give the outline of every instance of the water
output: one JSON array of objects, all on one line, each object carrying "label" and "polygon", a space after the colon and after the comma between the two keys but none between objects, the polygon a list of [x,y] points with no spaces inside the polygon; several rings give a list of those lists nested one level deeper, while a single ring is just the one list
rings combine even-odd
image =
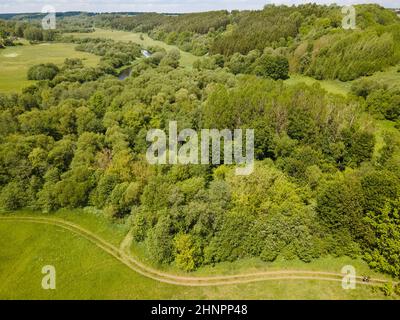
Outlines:
[{"label": "water", "polygon": [[151,53],[149,51],[145,50],[141,50],[142,53],[145,58],[149,58],[151,55]]},{"label": "water", "polygon": [[[121,71],[122,72],[118,75],[118,79],[122,81],[129,77],[131,75],[132,69],[133,68],[129,67]],[[151,53],[149,51],[145,50],[141,50],[141,52],[145,58],[149,58],[151,55]]]},{"label": "water", "polygon": [[132,71],[132,68],[127,68],[122,71],[121,72],[118,76],[118,79],[122,81],[123,80],[124,80],[130,76]]}]

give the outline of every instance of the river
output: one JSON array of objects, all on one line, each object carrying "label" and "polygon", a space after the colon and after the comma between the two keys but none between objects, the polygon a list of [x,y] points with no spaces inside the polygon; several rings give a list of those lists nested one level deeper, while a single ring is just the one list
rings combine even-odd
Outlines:
[{"label": "river", "polygon": [[[119,75],[118,74],[118,79],[122,81],[129,77],[131,75],[132,69],[133,68],[129,67],[121,71]],[[146,58],[148,58],[152,55],[151,54],[149,51],[145,50],[141,50],[142,55]]]}]

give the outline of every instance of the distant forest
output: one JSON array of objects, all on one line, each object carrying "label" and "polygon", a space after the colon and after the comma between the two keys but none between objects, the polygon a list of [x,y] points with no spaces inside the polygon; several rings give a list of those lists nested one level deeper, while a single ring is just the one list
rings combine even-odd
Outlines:
[{"label": "distant forest", "polygon": [[147,33],[155,39],[176,45],[183,50],[201,56],[207,53],[211,55],[221,54],[232,64],[241,64],[235,69],[241,72],[251,73],[247,68],[246,61],[261,56],[266,49],[287,58],[290,64],[290,70],[321,79],[339,79],[343,81],[353,80],[361,76],[369,75],[388,66],[397,64],[400,60],[400,20],[394,11],[384,9],[376,5],[355,6],[357,30],[344,30],[341,26],[343,15],[339,6],[320,6],[312,4],[295,7],[268,5],[263,10],[249,11],[220,11],[170,16],[154,13],[137,15],[132,17],[117,15],[100,15],[95,17],[96,26],[110,27],[116,29]]}]

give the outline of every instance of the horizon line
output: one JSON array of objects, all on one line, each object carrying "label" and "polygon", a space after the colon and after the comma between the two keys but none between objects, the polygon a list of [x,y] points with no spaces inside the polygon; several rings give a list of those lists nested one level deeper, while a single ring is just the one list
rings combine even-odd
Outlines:
[{"label": "horizon line", "polygon": [[[118,14],[129,13],[144,14],[148,13],[167,14],[183,14],[198,13],[207,12],[226,11],[230,12],[235,11],[253,11],[262,10],[264,6],[260,8],[248,9],[225,9],[213,10],[191,11],[180,12],[160,11],[96,11],[76,10],[56,11],[56,13],[76,13],[109,14]],[[46,14],[39,11],[32,11],[30,12],[0,12],[0,15],[11,15],[32,14]],[[286,4],[267,4],[265,5],[270,5],[292,7],[296,7],[300,6],[304,4],[294,4],[290,5]],[[319,4],[310,2],[305,4],[315,4],[322,6],[341,6],[336,3],[324,4]],[[386,9],[400,9],[400,6],[396,7],[395,6],[391,7],[386,6],[376,3],[368,3],[371,4],[375,4],[380,6]],[[353,4],[356,5],[367,5],[365,4]]]}]

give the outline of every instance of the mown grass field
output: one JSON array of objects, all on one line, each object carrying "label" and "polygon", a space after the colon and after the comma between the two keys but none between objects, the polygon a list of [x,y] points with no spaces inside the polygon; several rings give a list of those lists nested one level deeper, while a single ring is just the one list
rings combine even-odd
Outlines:
[{"label": "mown grass field", "polygon": [[[172,49],[179,49],[178,47],[171,45],[166,44],[165,42],[153,40],[146,34],[142,34],[138,33],[115,30],[96,29],[96,31],[91,33],[70,33],[66,35],[71,35],[77,38],[100,38],[111,39],[117,41],[124,41],[126,42],[131,41],[139,44],[143,46],[143,47],[156,46],[163,48],[168,51]],[[193,62],[200,58],[190,53],[180,50],[181,57],[180,62],[181,66],[192,68]]]},{"label": "mown grass field", "polygon": [[62,64],[66,58],[79,58],[83,60],[85,65],[90,66],[96,66],[99,61],[99,57],[88,53],[75,51],[75,44],[57,43],[46,43],[35,45],[26,44],[22,46],[9,47],[0,50],[0,92],[6,92],[19,91],[35,81],[27,81],[27,71],[31,66],[42,63],[54,63],[58,65]]},{"label": "mown grass field", "polygon": [[[378,290],[374,290],[371,286],[358,285],[355,290],[343,290],[340,282],[328,282],[316,280],[276,280],[245,284],[202,287],[188,287],[165,284],[147,278],[136,273],[88,241],[68,231],[49,225],[39,225],[26,222],[0,221],[0,299],[383,299],[387,298]],[[308,265],[298,261],[281,261],[271,264],[266,264],[260,261],[251,259],[234,263],[226,263],[201,269],[194,275],[218,275],[242,272],[291,268],[340,272],[341,267],[345,264],[353,264],[359,272],[374,275],[361,260],[327,258],[318,260]],[[116,244],[120,242],[128,229],[125,225],[111,224],[100,216],[80,211],[72,212],[65,210],[53,215],[76,223],[100,235],[108,241]],[[44,265],[55,265],[57,286],[56,290],[44,290],[41,286],[42,275],[41,270]],[[19,215],[32,215],[32,211],[18,214]],[[36,213],[39,217],[44,215]]]}]

